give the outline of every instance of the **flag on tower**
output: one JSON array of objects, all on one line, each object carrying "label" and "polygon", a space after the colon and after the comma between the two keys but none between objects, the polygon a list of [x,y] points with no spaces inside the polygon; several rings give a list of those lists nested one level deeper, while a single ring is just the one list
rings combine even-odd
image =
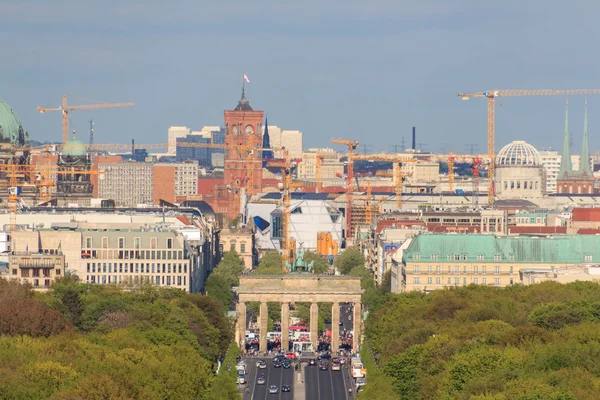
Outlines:
[{"label": "flag on tower", "polygon": [[244,72],[244,81],[248,83],[250,83],[250,81],[246,74]]}]

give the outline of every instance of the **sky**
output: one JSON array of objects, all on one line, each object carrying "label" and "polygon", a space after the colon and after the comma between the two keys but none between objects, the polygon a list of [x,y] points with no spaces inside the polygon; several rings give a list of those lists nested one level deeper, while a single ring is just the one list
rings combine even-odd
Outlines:
[{"label": "sky", "polygon": [[[600,28],[596,17],[600,12],[600,2],[541,0],[516,1],[446,0],[328,0],[279,1],[133,0],[0,0],[0,97],[11,105],[34,140],[59,141],[61,136],[60,112],[37,113],[36,106],[57,107],[65,93],[73,105],[94,102],[135,102],[134,108],[71,112],[71,125],[87,143],[90,117],[95,121],[95,143],[166,143],[168,126],[187,126],[196,131],[206,125],[223,125],[223,110],[235,108],[240,97],[243,72],[252,80],[245,89],[252,108],[266,111],[270,125],[304,132],[304,148],[329,146],[333,136],[358,140],[362,151],[392,151],[395,145],[410,144],[412,126],[417,128],[417,142],[430,151],[487,151],[487,107],[485,99],[459,100],[457,93],[509,89],[600,89],[600,54],[596,51]],[[525,140],[538,148],[561,149],[566,97],[507,97],[498,101],[496,111],[496,150],[513,140]],[[583,122],[584,97],[572,96],[569,100],[569,117],[575,152],[580,151]],[[599,95],[588,97],[590,144],[592,152],[600,149],[600,99]]]}]

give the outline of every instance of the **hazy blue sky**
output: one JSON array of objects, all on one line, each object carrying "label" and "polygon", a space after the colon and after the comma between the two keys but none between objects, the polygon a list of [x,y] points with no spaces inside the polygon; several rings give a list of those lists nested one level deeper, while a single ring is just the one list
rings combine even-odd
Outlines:
[{"label": "hazy blue sky", "polygon": [[[390,150],[389,144],[400,144],[403,135],[409,144],[411,127],[417,126],[418,142],[427,144],[426,150],[451,149],[465,151],[465,143],[477,143],[481,152],[486,148],[486,101],[480,100],[460,101],[456,93],[497,89],[572,89],[600,87],[600,58],[598,50],[600,2],[575,0],[565,1],[529,0],[511,1],[451,0],[239,1],[182,1],[0,0],[0,97],[12,105],[35,140],[60,140],[60,113],[37,114],[36,106],[59,106],[63,92],[76,104],[75,96],[108,102],[136,102],[136,108],[72,112],[72,124],[86,142],[90,116],[96,121],[96,142],[164,142],[169,125],[183,125],[198,129],[205,125],[222,125],[224,108],[234,108],[239,99],[242,73],[246,72],[252,82],[246,89],[251,105],[268,113],[270,124],[303,131],[305,147],[327,145],[331,137],[354,138],[378,151]],[[565,99],[558,97],[504,98],[497,108],[497,149],[512,140],[523,139],[537,146],[561,147]],[[600,151],[600,96],[589,97],[591,149]],[[571,130],[575,136],[575,151],[579,151],[583,121],[583,97],[571,97],[570,102]]]}]

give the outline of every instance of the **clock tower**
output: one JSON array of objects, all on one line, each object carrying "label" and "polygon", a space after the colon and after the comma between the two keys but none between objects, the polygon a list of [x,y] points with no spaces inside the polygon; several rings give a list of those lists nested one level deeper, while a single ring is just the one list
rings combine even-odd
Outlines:
[{"label": "clock tower", "polygon": [[243,192],[248,196],[258,193],[262,190],[262,164],[261,151],[256,150],[262,147],[262,123],[264,116],[264,111],[255,110],[250,106],[243,88],[241,98],[237,106],[232,110],[224,110],[224,116],[226,155],[224,163],[224,184],[228,186],[228,191],[234,195],[230,209],[226,214],[230,218],[236,218],[240,211],[240,197]]}]

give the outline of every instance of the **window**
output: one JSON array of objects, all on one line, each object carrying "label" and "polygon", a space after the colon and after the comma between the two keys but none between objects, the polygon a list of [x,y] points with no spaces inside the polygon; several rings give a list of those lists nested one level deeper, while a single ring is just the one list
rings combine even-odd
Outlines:
[{"label": "window", "polygon": [[499,255],[494,255],[494,261],[499,261],[501,260],[501,256]]},{"label": "window", "polygon": [[150,248],[152,249],[156,249],[157,247],[157,239],[156,237],[152,237],[150,241]]},{"label": "window", "polygon": [[468,257],[467,254],[463,254],[462,256],[462,260],[465,261],[469,258]]},{"label": "window", "polygon": [[448,261],[452,261],[452,255],[447,255],[447,259]]},{"label": "window", "polygon": [[242,254],[246,252],[246,245],[245,243],[241,243],[240,246],[240,253],[242,253]]},{"label": "window", "polygon": [[485,284],[483,285],[487,284],[487,278],[482,278],[482,284]]},{"label": "window", "polygon": [[173,247],[173,239],[171,238],[167,238],[167,247],[168,249],[172,249]]},{"label": "window", "polygon": [[440,266],[436,266],[436,274],[440,274],[440,270],[441,270]]},{"label": "window", "polygon": [[460,283],[460,278],[454,278],[454,283],[455,285],[459,285]]},{"label": "window", "polygon": [[473,269],[473,274],[478,274],[479,272],[479,270],[478,272],[479,268],[478,266],[474,266]]},{"label": "window", "polygon": [[509,269],[509,273],[512,274],[513,274],[513,267],[512,265]]},{"label": "window", "polygon": [[451,274],[452,272],[452,270],[450,266],[448,266],[448,271],[447,269],[448,274]]},{"label": "window", "polygon": [[118,239],[118,248],[120,249],[124,249],[125,247],[125,238],[121,237],[119,238]]},{"label": "window", "polygon": [[456,274],[460,274],[460,266],[455,266],[454,269],[454,273]]},{"label": "window", "polygon": [[469,267],[465,266],[463,268],[463,274],[467,274],[468,272],[468,268]]},{"label": "window", "polygon": [[441,282],[441,278],[440,277],[436,277],[436,284],[438,284],[438,286]]},{"label": "window", "polygon": [[588,254],[587,253],[584,257],[584,261],[589,262],[593,261],[592,260],[592,255]]},{"label": "window", "polygon": [[413,273],[415,274],[419,274],[420,272],[420,266],[414,266],[413,269]]},{"label": "window", "polygon": [[413,284],[420,284],[420,277],[413,277]]},{"label": "window", "polygon": [[500,278],[494,278],[494,285],[500,285]]},{"label": "window", "polygon": [[514,262],[515,258],[514,255],[510,255],[509,260],[512,262]]},{"label": "window", "polygon": [[482,268],[482,274],[486,274],[487,272],[487,268],[488,267],[484,266]]},{"label": "window", "polygon": [[495,266],[494,269],[494,274],[500,274],[500,268],[499,266]]},{"label": "window", "polygon": [[86,237],[86,248],[88,248],[88,249],[92,247],[92,238],[90,237]]},{"label": "window", "polygon": [[231,243],[230,244],[230,251],[235,252],[236,250],[236,244],[237,243],[233,242]]},{"label": "window", "polygon": [[421,259],[421,255],[419,254],[415,254],[414,256],[414,260],[415,260],[417,261]]},{"label": "window", "polygon": [[102,237],[102,248],[108,248],[108,237]]},{"label": "window", "polygon": [[484,261],[484,256],[483,254],[479,254],[478,256],[477,254],[477,261]]},{"label": "window", "polygon": [[428,274],[431,274],[433,271],[433,267],[431,266],[426,267],[428,268]]},{"label": "window", "polygon": [[455,254],[454,256],[454,260],[456,261],[460,261],[460,256],[459,254]]},{"label": "window", "polygon": [[447,284],[450,285],[451,283],[451,278],[447,278]]},{"label": "window", "polygon": [[429,277],[427,279],[427,283],[430,284],[434,283],[433,282],[433,278]]},{"label": "window", "polygon": [[467,285],[467,278],[463,278],[463,285]]},{"label": "window", "polygon": [[134,248],[136,249],[140,249],[141,247],[141,238],[137,237],[135,238],[134,239]]},{"label": "window", "polygon": [[431,260],[438,260],[438,254],[432,254],[431,256]]},{"label": "window", "polygon": [[474,278],[473,281],[474,284],[478,284],[479,279],[478,278]]}]

